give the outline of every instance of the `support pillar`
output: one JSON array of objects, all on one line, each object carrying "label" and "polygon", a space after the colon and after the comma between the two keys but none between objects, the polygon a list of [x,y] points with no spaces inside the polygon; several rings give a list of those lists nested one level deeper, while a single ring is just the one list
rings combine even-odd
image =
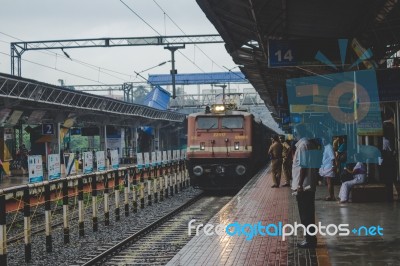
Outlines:
[{"label": "support pillar", "polygon": [[78,181],[78,224],[79,236],[82,237],[84,236],[84,201],[83,194],[84,196],[83,187],[83,178],[79,178]]},{"label": "support pillar", "polygon": [[115,170],[117,171],[114,171],[114,182],[115,200],[115,213],[116,221],[119,221],[120,219],[120,212],[119,203],[120,199],[119,182],[120,177],[119,175],[120,171],[119,170]]},{"label": "support pillar", "polygon": [[63,201],[63,224],[64,240],[64,244],[68,244],[70,242],[69,227],[69,216],[68,218],[69,211],[68,206],[68,181],[64,179],[62,187]]},{"label": "support pillar", "polygon": [[97,211],[98,213],[97,206],[97,176],[93,174],[91,182],[92,192],[92,218],[93,232],[99,231],[98,230],[98,222]]},{"label": "support pillar", "polygon": [[124,208],[126,218],[128,215],[129,217],[129,173],[128,175],[129,171],[127,168],[125,171],[124,169]]},{"label": "support pillar", "polygon": [[3,194],[4,195],[0,195],[0,265],[8,266],[7,265],[7,243],[6,216],[6,204],[5,195]]},{"label": "support pillar", "polygon": [[109,207],[109,190],[108,177],[108,173],[104,174],[104,208],[105,226],[111,225],[110,224]]},{"label": "support pillar", "polygon": [[46,239],[45,237],[46,247],[46,251],[48,252],[52,252],[52,245],[51,226],[51,198],[50,185],[48,182],[45,186],[45,231]]}]

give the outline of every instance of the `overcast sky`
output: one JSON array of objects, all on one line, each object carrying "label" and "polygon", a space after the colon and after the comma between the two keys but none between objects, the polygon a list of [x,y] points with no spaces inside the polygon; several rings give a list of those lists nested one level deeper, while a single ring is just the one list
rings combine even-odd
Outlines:
[{"label": "overcast sky", "polygon": [[[0,17],[0,72],[10,74],[10,42],[19,41],[7,35],[26,41],[36,41],[87,38],[116,37],[133,37],[156,36],[158,32],[163,35],[213,34],[218,33],[194,0],[122,0],[157,31],[156,32],[142,21],[119,0],[34,0],[1,0]],[[119,84],[129,81],[141,81],[141,77],[136,77],[135,71],[139,72],[165,61],[170,60],[170,53],[161,46],[147,47],[65,49],[73,60],[66,59],[61,50],[35,51],[26,51],[21,58],[47,66],[47,68],[27,61],[22,61],[22,76],[53,84],[59,84],[58,79],[63,79],[67,85],[86,84]],[[222,44],[204,44],[197,47],[188,44],[182,53],[196,63],[194,64],[177,52],[176,57],[176,66],[178,73],[225,72],[224,66],[232,69],[235,65]],[[169,63],[143,73],[146,78],[150,74],[168,74],[171,67]],[[91,68],[85,67],[77,60],[96,66]],[[105,69],[113,70],[122,74],[109,72]],[[78,76],[70,75],[57,70],[68,72]],[[165,10],[166,14],[159,8],[157,4]],[[175,27],[174,22],[181,28]],[[107,72],[113,76],[102,73]],[[209,56],[204,55],[202,51]]]}]

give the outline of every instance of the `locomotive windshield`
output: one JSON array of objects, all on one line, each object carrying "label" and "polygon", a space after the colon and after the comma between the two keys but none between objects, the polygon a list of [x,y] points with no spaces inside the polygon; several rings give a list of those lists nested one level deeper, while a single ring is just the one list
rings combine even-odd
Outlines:
[{"label": "locomotive windshield", "polygon": [[222,120],[222,125],[221,123],[222,128],[228,129],[232,129],[243,128],[243,117],[237,116],[233,116],[235,117],[223,117]]},{"label": "locomotive windshield", "polygon": [[218,128],[218,118],[214,117],[199,117],[197,120],[197,128],[200,129],[214,129]]}]

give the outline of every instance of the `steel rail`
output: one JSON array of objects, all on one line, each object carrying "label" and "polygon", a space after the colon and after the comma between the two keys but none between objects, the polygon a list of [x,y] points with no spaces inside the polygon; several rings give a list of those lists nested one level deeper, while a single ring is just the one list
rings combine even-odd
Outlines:
[{"label": "steel rail", "polygon": [[114,254],[119,252],[119,251],[137,241],[160,226],[167,221],[185,209],[199,200],[204,196],[204,192],[169,213],[161,218],[142,229],[136,233],[126,238],[117,244],[105,251],[83,264],[83,266],[98,265],[100,263],[104,262]]}]

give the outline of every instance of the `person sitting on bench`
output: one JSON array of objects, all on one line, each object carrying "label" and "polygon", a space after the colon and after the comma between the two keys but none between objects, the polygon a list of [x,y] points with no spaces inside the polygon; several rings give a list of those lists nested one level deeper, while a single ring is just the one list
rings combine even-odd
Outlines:
[{"label": "person sitting on bench", "polygon": [[352,180],[342,183],[339,194],[340,202],[341,203],[347,203],[349,198],[349,195],[350,191],[354,185],[364,183],[366,179],[366,166],[360,161],[362,161],[362,157],[360,153],[357,153],[353,155],[356,162],[357,162],[352,171],[346,168],[343,168],[346,170],[350,173],[352,174],[353,178]]}]

